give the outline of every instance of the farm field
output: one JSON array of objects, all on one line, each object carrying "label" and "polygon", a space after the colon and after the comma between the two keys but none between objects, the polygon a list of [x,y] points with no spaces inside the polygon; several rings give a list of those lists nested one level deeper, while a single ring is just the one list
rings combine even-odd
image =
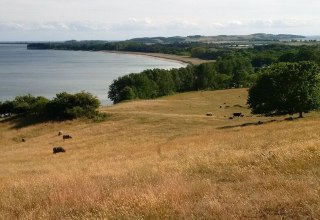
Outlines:
[{"label": "farm field", "polygon": [[[0,219],[320,219],[320,115],[317,111],[306,114],[304,119],[286,120],[289,116],[275,117],[252,116],[246,105],[247,89],[233,89],[228,90],[189,92],[156,99],[127,102],[99,109],[111,116],[106,121],[98,123],[85,120],[25,125],[13,120],[0,120]],[[66,153],[51,154],[54,146],[61,146],[66,149]],[[59,130],[71,135],[72,139],[64,140],[58,134]],[[240,112],[245,116],[229,119],[234,112]],[[208,112],[213,116],[205,116]]]}]

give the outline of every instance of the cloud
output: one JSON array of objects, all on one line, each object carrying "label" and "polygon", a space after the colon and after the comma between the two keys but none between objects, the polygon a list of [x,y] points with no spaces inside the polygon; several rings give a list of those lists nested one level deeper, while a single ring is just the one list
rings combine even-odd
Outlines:
[{"label": "cloud", "polygon": [[157,27],[156,23],[152,22],[150,19],[146,18],[142,19],[132,18],[125,21],[108,24],[110,25],[110,30],[125,31],[135,31],[148,30],[153,29]]},{"label": "cloud", "polygon": [[[248,34],[260,32],[277,34],[281,33],[285,34],[288,33],[308,35],[313,35],[320,34],[313,31],[319,26],[320,22],[317,20],[279,19],[271,20],[273,19],[241,20],[242,19],[227,21],[205,21],[179,18],[171,19],[131,18],[117,22],[97,22],[87,21],[65,22],[0,22],[0,35],[0,40],[12,40],[7,38],[10,34],[16,38],[13,34],[19,32],[19,36],[30,36],[35,35],[34,39],[41,40],[55,40],[55,38],[64,39],[99,39],[114,40],[127,39],[137,37],[166,36],[183,36],[199,34],[204,35],[237,34]],[[6,39],[1,37],[5,33]]]},{"label": "cloud", "polygon": [[317,25],[318,22],[312,21],[314,20],[308,21],[301,20],[295,19],[285,19],[279,20],[279,19],[277,20],[259,20],[248,22],[248,26],[256,27],[271,28],[299,28],[308,26]]},{"label": "cloud", "polygon": [[71,22],[67,23],[59,22],[34,23],[16,22],[0,22],[0,30],[4,30],[11,31],[9,30],[30,31],[45,31],[49,30],[54,31],[70,31],[74,32],[81,31],[106,31],[110,29],[110,27],[106,24],[102,23],[86,22]]}]

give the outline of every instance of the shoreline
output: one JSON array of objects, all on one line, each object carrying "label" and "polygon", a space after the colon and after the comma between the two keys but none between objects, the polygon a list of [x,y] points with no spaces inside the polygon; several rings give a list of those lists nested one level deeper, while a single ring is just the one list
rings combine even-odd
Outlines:
[{"label": "shoreline", "polygon": [[156,53],[135,52],[125,51],[110,51],[104,50],[100,52],[106,53],[121,54],[137,55],[140,56],[145,56],[163,59],[169,60],[173,60],[184,64],[190,65],[199,65],[203,63],[215,62],[215,60],[202,60],[198,58],[194,58],[186,56],[182,56],[170,54]]}]

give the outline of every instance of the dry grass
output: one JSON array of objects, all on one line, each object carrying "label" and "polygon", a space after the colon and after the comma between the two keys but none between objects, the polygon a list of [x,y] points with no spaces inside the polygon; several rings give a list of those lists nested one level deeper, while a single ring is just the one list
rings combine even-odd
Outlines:
[{"label": "dry grass", "polygon": [[[246,89],[220,91],[187,93],[150,101],[141,101],[125,103],[102,109],[102,111],[111,113],[112,117],[104,123],[91,123],[83,121],[76,121],[61,123],[46,123],[19,129],[12,129],[13,123],[0,123],[0,219],[316,219],[320,218],[320,126],[318,113],[311,113],[301,120],[285,121],[281,118],[252,117],[245,105]],[[53,146],[62,146],[67,149],[67,153],[53,155],[51,151]],[[246,117],[232,120],[227,119],[231,113],[237,111],[245,113]],[[70,134],[75,138],[63,141],[57,134],[60,129]],[[278,121],[257,126],[256,121],[268,122],[273,118]],[[204,116],[209,111],[213,113],[214,117]],[[23,136],[28,141],[24,142],[17,141]]]}]

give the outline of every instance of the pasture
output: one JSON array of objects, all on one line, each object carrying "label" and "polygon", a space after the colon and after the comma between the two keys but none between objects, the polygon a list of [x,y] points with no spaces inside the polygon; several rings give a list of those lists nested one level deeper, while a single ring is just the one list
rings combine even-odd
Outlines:
[{"label": "pasture", "polygon": [[[306,113],[305,118],[297,120],[284,120],[290,116],[274,117],[252,116],[246,105],[247,89],[234,89],[230,90],[190,92],[151,100],[144,100],[123,103],[100,109],[110,115],[107,121],[96,123],[84,120],[78,120],[63,122],[49,122],[17,127],[15,120],[0,120],[0,219],[316,219],[320,218],[320,114],[316,112]],[[52,154],[52,147],[62,146],[67,152]],[[64,139],[57,134],[61,130],[71,135],[72,139]],[[240,112],[245,116],[228,119],[236,112]],[[209,111],[213,116],[206,116]]]}]

